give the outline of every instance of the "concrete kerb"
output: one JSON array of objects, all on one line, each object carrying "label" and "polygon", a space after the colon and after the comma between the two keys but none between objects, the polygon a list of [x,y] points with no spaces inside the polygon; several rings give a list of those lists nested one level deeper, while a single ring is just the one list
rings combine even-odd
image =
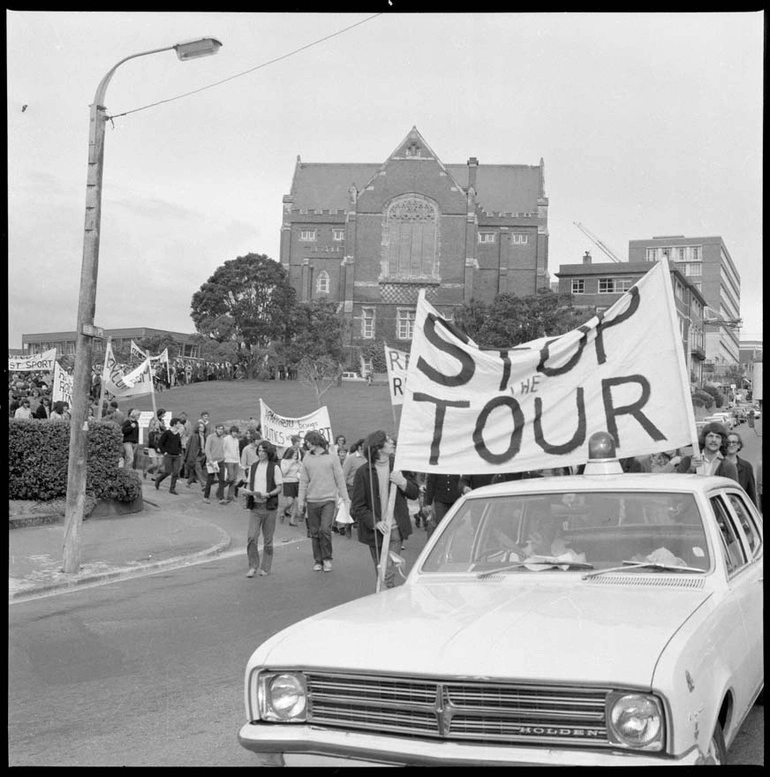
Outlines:
[{"label": "concrete kerb", "polygon": [[135,562],[129,566],[93,572],[88,571],[88,564],[84,564],[80,573],[73,575],[62,572],[56,573],[56,579],[50,582],[24,587],[24,582],[16,591],[9,591],[9,603],[24,601],[44,597],[55,591],[64,591],[83,586],[91,586],[151,574],[171,568],[178,568],[195,564],[203,560],[217,556],[227,551],[231,544],[231,536],[219,528],[221,538],[215,545],[197,552],[169,558],[154,562]]}]

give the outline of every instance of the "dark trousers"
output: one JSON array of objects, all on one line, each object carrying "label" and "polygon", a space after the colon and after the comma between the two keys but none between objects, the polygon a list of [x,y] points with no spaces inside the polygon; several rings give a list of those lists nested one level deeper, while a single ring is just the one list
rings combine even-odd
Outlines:
[{"label": "dark trousers", "polygon": [[166,477],[171,476],[170,491],[174,491],[179,474],[181,469],[182,461],[181,455],[176,455],[164,454],[163,459],[163,472],[156,477],[156,484],[159,485]]},{"label": "dark trousers", "polygon": [[207,499],[210,497],[211,488],[216,479],[218,481],[218,485],[216,497],[220,500],[224,499],[225,477],[225,468],[224,461],[220,461],[218,473],[207,473],[207,478],[204,493],[204,498]]},{"label": "dark trousers", "polygon": [[307,523],[312,545],[314,559],[316,563],[332,559],[332,528],[336,507],[336,502],[332,500],[324,502],[307,503]]}]

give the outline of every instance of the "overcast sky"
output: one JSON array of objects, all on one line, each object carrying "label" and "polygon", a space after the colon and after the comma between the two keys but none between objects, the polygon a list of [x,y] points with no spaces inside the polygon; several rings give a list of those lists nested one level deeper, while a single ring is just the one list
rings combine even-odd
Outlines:
[{"label": "overcast sky", "polygon": [[[96,324],[106,328],[147,326],[191,333],[190,298],[223,262],[254,251],[278,259],[283,195],[289,193],[297,154],[306,162],[384,162],[414,124],[444,164],[463,164],[473,155],[483,164],[537,164],[544,158],[550,237],[549,271],[580,260],[586,249],[600,262],[605,255],[573,225],[580,221],[625,261],[630,240],[662,235],[722,236],[741,276],[742,337],[762,336],[762,223],[763,13],[378,14],[282,13],[7,12],[9,211],[9,347],[21,348],[21,334],[75,330],[83,238],[89,107],[102,76],[123,57],[203,36],[215,36],[224,44],[218,55],[182,63],[169,51],[123,63],[110,83],[105,102],[113,121],[107,124]],[[355,28],[272,64],[264,64],[367,19]],[[183,99],[170,99],[227,80]],[[172,100],[125,116],[120,115],[165,100]]]}]

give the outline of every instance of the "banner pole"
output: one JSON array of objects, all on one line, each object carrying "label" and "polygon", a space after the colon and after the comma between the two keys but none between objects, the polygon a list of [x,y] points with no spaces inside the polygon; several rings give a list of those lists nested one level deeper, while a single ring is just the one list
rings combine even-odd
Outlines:
[{"label": "banner pole", "polygon": [[107,353],[107,349],[111,347],[111,336],[108,336],[107,340],[107,344],[105,348],[104,360],[103,365],[100,383],[100,391],[99,404],[96,417],[99,421],[102,419],[105,388],[106,382],[104,378],[104,364],[106,364]]},{"label": "banner pole", "polygon": [[151,360],[149,357],[147,360],[147,367],[151,390],[151,395],[153,411],[153,417],[157,417],[157,410],[155,397],[153,376],[151,368]]},{"label": "banner pole", "polygon": [[680,373],[680,385],[685,405],[689,407],[688,420],[692,439],[693,455],[700,454],[697,430],[692,402],[691,394],[689,389],[690,383],[685,360],[685,356],[682,343],[678,333],[679,329],[673,290],[671,273],[667,257],[663,256],[660,261],[664,275],[666,304],[668,308],[672,334],[675,339],[677,361]]},{"label": "banner pole", "polygon": [[[395,483],[391,483],[390,487],[388,503],[384,519],[387,527],[387,530],[383,537],[382,542],[378,567],[378,572],[376,584],[376,593],[380,592],[384,584],[384,580],[389,558],[389,550],[391,529],[393,522],[394,509],[397,487]],[[375,532],[378,531],[375,527]]]}]

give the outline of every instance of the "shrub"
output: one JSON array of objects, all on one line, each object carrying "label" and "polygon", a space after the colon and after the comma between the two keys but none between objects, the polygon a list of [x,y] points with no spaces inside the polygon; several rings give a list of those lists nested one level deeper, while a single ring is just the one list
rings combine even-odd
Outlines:
[{"label": "shrub", "polygon": [[[66,496],[70,437],[70,420],[31,420],[9,419],[9,499],[22,499],[48,501]],[[103,421],[90,421],[87,442],[87,471],[86,492],[99,499],[115,476],[122,451],[122,433],[114,423]]]},{"label": "shrub", "polygon": [[713,407],[715,401],[713,396],[708,392],[707,392],[697,388],[691,391],[691,399],[694,407],[705,407],[707,410]]},{"label": "shrub", "polygon": [[113,478],[102,492],[101,498],[116,500],[122,502],[130,502],[139,497],[142,493],[142,484],[139,474],[135,470],[122,468],[116,470]]},{"label": "shrub", "polygon": [[377,373],[384,373],[387,369],[387,365],[384,348],[385,342],[381,339],[376,340],[363,346],[362,351],[365,359],[371,361],[373,371]]}]

